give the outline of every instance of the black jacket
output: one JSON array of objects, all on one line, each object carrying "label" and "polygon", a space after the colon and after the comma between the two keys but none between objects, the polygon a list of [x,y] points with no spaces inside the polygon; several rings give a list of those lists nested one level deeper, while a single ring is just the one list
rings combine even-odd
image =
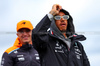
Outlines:
[{"label": "black jacket", "polygon": [[60,39],[56,36],[52,34],[51,34],[50,30],[49,32],[47,31],[50,26],[51,22],[48,17],[47,14],[36,27],[33,31],[32,36],[32,40],[34,44],[33,44],[35,48],[39,53],[41,62],[41,66],[90,66],[89,62],[83,47],[81,43],[78,41],[81,41],[87,39],[82,35],[74,35],[70,36],[71,42],[71,48],[69,49],[65,43]]},{"label": "black jacket", "polygon": [[4,53],[2,57],[1,65],[4,66],[40,66],[40,62],[38,53],[33,47],[31,44],[22,45],[22,47],[20,44],[16,44],[16,41],[14,45],[14,46],[11,47],[7,49]]}]

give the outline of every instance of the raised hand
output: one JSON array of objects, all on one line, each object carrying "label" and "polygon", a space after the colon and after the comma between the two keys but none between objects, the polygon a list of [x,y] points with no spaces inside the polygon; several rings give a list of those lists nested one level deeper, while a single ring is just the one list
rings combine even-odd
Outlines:
[{"label": "raised hand", "polygon": [[49,13],[53,15],[53,16],[59,13],[59,12],[62,8],[63,7],[58,4],[54,4],[50,12]]}]

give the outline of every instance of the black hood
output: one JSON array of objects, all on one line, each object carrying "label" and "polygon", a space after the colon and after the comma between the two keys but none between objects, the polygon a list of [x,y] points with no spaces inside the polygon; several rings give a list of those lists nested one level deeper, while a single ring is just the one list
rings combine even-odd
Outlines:
[{"label": "black hood", "polygon": [[67,15],[69,15],[68,23],[67,30],[66,30],[68,35],[72,35],[76,32],[75,31],[73,23],[73,19],[69,13],[69,12],[63,9],[61,9],[60,12],[62,12],[66,14]]},{"label": "black hood", "polygon": [[[69,12],[63,9],[62,9],[59,11],[65,13],[65,15],[69,15],[69,19],[67,20],[68,22],[68,24],[66,32],[67,36],[70,36],[74,34],[75,32],[74,26],[73,23],[73,19],[69,13]],[[55,20],[53,20],[52,24],[51,22],[51,27],[50,27],[53,32],[56,32],[54,31],[59,32],[60,32],[55,24]],[[55,29],[55,27],[56,27],[56,28]]]}]

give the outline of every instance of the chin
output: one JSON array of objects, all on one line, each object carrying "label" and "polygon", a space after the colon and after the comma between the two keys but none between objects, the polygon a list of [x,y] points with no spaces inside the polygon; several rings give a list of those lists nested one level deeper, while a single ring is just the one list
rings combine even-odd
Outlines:
[{"label": "chin", "polygon": [[61,29],[63,30],[59,30],[62,32],[66,32],[66,29]]},{"label": "chin", "polygon": [[25,44],[29,44],[29,42],[24,42]]}]

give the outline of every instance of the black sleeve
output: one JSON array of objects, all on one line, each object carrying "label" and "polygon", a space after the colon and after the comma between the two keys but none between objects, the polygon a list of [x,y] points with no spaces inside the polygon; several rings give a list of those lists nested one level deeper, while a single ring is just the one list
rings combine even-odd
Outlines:
[{"label": "black sleeve", "polygon": [[13,60],[8,53],[5,52],[2,57],[1,64],[1,66],[13,66],[14,63]]},{"label": "black sleeve", "polygon": [[47,48],[46,47],[46,41],[48,41],[48,32],[47,31],[51,24],[51,22],[47,15],[36,25],[37,26],[33,29],[32,34],[32,39],[33,45],[36,50],[41,51],[41,49]]},{"label": "black sleeve", "polygon": [[82,66],[90,66],[90,64],[87,56],[83,47],[82,45],[83,53],[83,63],[84,65]]},{"label": "black sleeve", "polygon": [[83,46],[79,41],[79,45],[82,53],[83,59],[83,66],[90,66],[90,63],[87,56]]},{"label": "black sleeve", "polygon": [[36,25],[36,26],[33,31],[35,32],[33,33],[43,32],[47,32],[47,31],[51,24],[51,22],[47,15]]}]

